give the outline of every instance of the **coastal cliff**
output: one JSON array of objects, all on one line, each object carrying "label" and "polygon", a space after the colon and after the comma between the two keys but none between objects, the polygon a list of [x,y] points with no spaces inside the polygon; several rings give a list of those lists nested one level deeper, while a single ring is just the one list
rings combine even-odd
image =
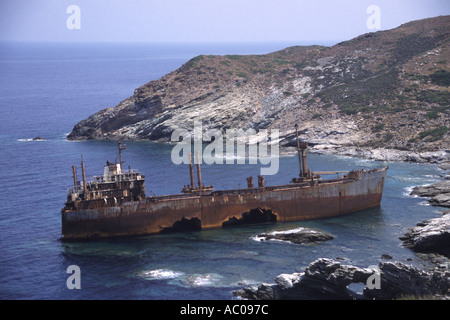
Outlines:
[{"label": "coastal cliff", "polygon": [[330,47],[318,46],[298,46],[263,55],[200,55],[159,79],[148,83],[136,89],[134,94],[114,107],[101,110],[76,124],[67,138],[71,140],[96,139],[169,141],[173,130],[181,128],[192,130],[194,121],[201,121],[204,129],[218,129],[224,131],[229,128],[256,129],[279,129],[283,145],[292,145],[295,137],[294,125],[299,124],[300,139],[310,142],[313,151],[353,155],[383,160],[395,160],[443,162],[449,161],[450,129],[450,72],[450,48],[449,43],[450,15],[410,22],[391,30],[368,33]]}]

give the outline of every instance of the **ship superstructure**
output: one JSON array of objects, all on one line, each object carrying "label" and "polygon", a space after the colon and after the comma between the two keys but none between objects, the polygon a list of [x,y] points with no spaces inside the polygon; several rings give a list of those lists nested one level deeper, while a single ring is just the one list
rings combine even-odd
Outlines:
[{"label": "ship superstructure", "polygon": [[120,159],[118,163],[110,163],[108,160],[104,168],[102,176],[94,176],[92,181],[87,181],[84,160],[81,160],[82,180],[78,182],[77,177],[76,167],[72,166],[73,173],[74,187],[69,189],[66,203],[63,211],[68,210],[81,210],[101,208],[116,206],[126,202],[135,201],[139,201],[145,198],[145,176],[140,174],[138,170],[132,169],[123,170],[122,152],[126,147],[119,143],[119,157]]}]

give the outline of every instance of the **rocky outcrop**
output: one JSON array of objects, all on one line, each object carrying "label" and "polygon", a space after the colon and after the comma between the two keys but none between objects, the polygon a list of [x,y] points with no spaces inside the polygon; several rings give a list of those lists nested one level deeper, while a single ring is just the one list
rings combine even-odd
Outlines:
[{"label": "rocky outcrop", "polygon": [[[449,294],[450,284],[449,278],[450,274],[449,270],[428,272],[399,262],[380,262],[378,266],[371,266],[371,268],[361,268],[349,265],[345,265],[330,259],[320,258],[309,265],[303,273],[281,274],[275,278],[275,284],[262,284],[258,286],[251,286],[235,292],[235,295],[251,300],[287,300],[296,299],[309,300],[332,299],[379,299],[384,300],[400,298],[404,296],[417,296],[415,297],[434,295],[445,296]],[[349,287],[353,282],[365,285],[362,293],[353,292]]]},{"label": "rocky outcrop", "polygon": [[450,158],[450,153],[444,150],[433,152],[416,152],[401,150],[380,148],[350,147],[345,147],[333,145],[318,145],[311,148],[311,152],[322,154],[329,154],[346,156],[355,157],[378,161],[386,161],[393,162],[398,161],[420,163],[440,163],[448,161]]},{"label": "rocky outcrop", "polygon": [[268,241],[273,240],[284,241],[296,244],[309,244],[326,241],[334,239],[332,235],[322,231],[305,228],[298,228],[290,230],[282,231],[275,231],[268,233],[264,233],[260,234],[255,238],[261,241]]},{"label": "rocky outcrop", "polygon": [[[194,121],[202,122],[203,129],[220,129],[223,133],[227,129],[280,129],[281,144],[288,144],[294,135],[294,125],[299,124],[300,138],[310,142],[317,151],[361,156],[384,160],[397,159],[411,161],[449,161],[448,153],[442,153],[450,143],[450,127],[448,86],[450,82],[449,15],[407,23],[395,29],[366,34],[330,47],[316,46],[292,47],[264,55],[227,55],[223,56],[203,55],[193,58],[181,67],[158,80],[152,81],[136,89],[133,95],[112,108],[102,110],[75,125],[67,139],[108,139],[170,141],[172,132],[179,128],[192,130]],[[403,151],[396,154],[389,150]]]},{"label": "rocky outcrop", "polygon": [[445,180],[429,185],[414,187],[410,194],[413,195],[430,198],[428,201],[430,204],[435,206],[450,207],[450,180]]},{"label": "rocky outcrop", "polygon": [[438,253],[450,258],[450,215],[446,214],[441,217],[423,221],[423,222],[417,224],[416,227],[410,229],[405,235],[400,238],[405,246],[418,252],[427,253]]}]

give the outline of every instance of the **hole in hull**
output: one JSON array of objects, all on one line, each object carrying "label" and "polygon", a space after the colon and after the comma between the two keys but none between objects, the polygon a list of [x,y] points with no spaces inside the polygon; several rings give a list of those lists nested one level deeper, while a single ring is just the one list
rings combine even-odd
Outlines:
[{"label": "hole in hull", "polygon": [[242,213],[242,217],[240,218],[233,217],[222,223],[223,228],[235,227],[252,224],[271,223],[276,223],[277,219],[276,215],[271,209],[256,208],[249,211]]},{"label": "hole in hull", "polygon": [[161,233],[173,233],[178,232],[195,231],[199,231],[202,229],[201,226],[201,220],[196,217],[189,219],[187,219],[183,217],[182,219],[177,221],[170,227],[163,228],[160,232]]}]

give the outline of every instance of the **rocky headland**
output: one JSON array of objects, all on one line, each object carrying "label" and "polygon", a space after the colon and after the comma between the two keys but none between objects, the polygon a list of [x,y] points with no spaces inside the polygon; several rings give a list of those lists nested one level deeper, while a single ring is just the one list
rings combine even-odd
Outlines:
[{"label": "rocky headland", "polygon": [[281,145],[290,146],[295,136],[294,125],[298,123],[301,139],[310,143],[312,152],[329,153],[393,161],[436,162],[449,162],[450,128],[450,71],[449,29],[450,16],[441,16],[407,23],[391,30],[368,33],[330,47],[318,46],[298,46],[263,55],[200,55],[188,61],[184,65],[161,78],[150,82],[136,89],[133,95],[113,107],[104,109],[75,125],[67,139],[98,139],[170,141],[172,132],[180,128],[192,130],[194,121],[201,121],[204,129],[218,129],[222,131],[231,128],[248,130],[275,129],[280,131]]}]

